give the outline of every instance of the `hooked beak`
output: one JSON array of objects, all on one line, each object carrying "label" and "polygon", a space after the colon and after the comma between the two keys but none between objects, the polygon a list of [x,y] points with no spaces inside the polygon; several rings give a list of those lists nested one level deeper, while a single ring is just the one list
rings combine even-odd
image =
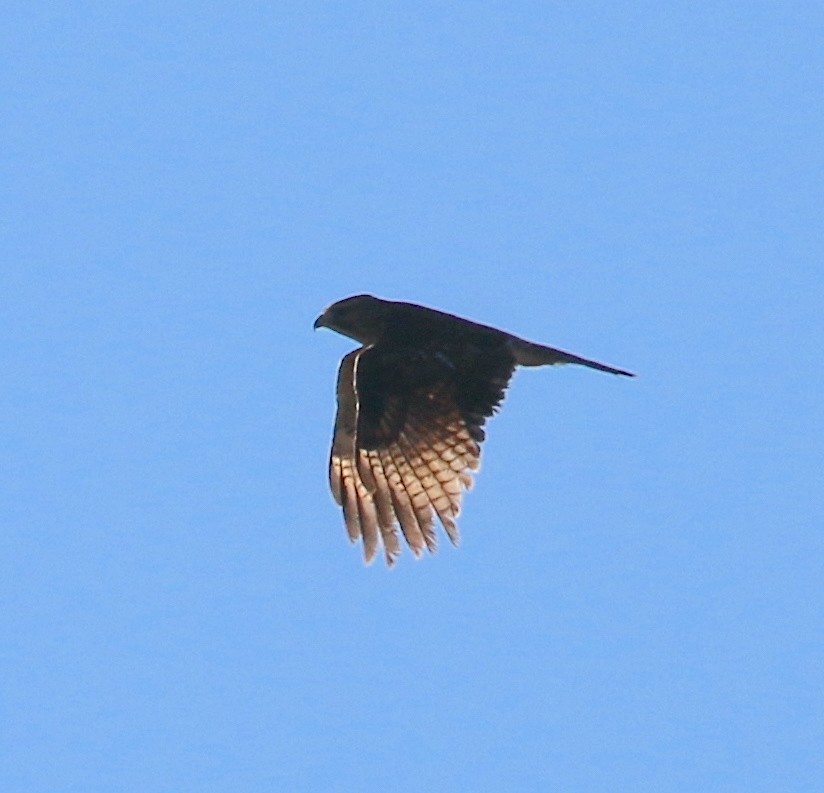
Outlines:
[{"label": "hooked beak", "polygon": [[318,317],[315,321],[313,325],[313,329],[316,330],[322,327],[326,327],[325,318],[325,313]]}]

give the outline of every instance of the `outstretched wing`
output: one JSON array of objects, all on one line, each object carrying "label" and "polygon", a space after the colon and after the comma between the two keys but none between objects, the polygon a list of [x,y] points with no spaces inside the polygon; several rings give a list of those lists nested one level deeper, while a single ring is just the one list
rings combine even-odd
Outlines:
[{"label": "outstretched wing", "polygon": [[371,561],[382,543],[388,565],[392,565],[401,552],[398,528],[415,556],[437,548],[434,518],[436,514],[453,544],[460,540],[456,520],[460,510],[462,490],[471,486],[471,472],[479,468],[480,444],[484,438],[483,424],[501,401],[516,363],[507,345],[498,342],[483,347],[456,340],[455,346],[436,350],[407,347],[363,347],[347,355],[341,363],[338,378],[338,408],[330,461],[330,484],[334,498],[342,506],[348,534],[353,542],[362,537],[365,560]]}]

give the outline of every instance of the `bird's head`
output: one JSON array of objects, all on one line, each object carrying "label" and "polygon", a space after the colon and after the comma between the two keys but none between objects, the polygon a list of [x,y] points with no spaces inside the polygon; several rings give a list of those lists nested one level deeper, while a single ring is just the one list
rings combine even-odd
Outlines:
[{"label": "bird's head", "polygon": [[326,327],[364,344],[373,344],[377,342],[383,330],[387,311],[391,303],[367,294],[362,294],[343,299],[332,304],[314,321],[314,329]]}]

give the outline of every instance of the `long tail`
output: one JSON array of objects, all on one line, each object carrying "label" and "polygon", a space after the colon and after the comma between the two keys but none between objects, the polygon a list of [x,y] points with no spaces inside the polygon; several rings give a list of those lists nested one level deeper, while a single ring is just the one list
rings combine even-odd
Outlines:
[{"label": "long tail", "polygon": [[634,373],[581,357],[565,351],[527,341],[513,336],[511,347],[517,363],[524,366],[533,366],[567,364],[577,364],[605,372],[623,376],[634,377]]}]

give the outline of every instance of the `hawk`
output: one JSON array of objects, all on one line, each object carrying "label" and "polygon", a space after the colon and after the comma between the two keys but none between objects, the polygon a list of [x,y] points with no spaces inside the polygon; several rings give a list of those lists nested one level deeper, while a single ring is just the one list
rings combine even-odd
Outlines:
[{"label": "hawk", "polygon": [[329,466],[330,487],[335,500],[342,508],[347,534],[352,542],[362,539],[365,563],[372,561],[382,543],[387,564],[391,567],[402,552],[398,529],[415,557],[436,550],[437,541],[434,518],[436,514],[453,546],[460,542],[456,519],[460,510],[462,490],[472,486],[472,472],[478,470],[485,422],[499,407],[515,367],[574,363],[617,375],[634,376],[630,372],[525,340],[503,331],[413,303],[389,301],[365,294],[345,298],[329,306],[314,323],[314,328],[327,327],[357,341],[361,346],[341,359],[337,382],[337,409]]}]

